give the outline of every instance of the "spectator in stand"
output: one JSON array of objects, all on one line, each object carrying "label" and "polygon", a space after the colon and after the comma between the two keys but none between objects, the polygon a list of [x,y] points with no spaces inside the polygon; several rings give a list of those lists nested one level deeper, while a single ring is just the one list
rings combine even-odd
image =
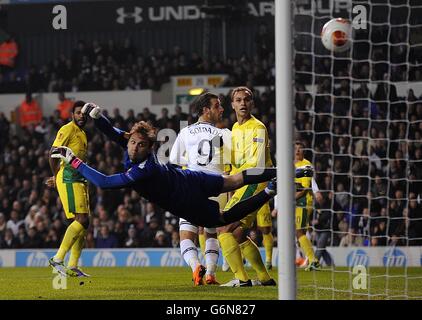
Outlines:
[{"label": "spectator in stand", "polygon": [[43,241],[39,234],[37,233],[37,229],[33,227],[28,230],[28,236],[23,246],[25,248],[38,248],[42,247],[43,243]]},{"label": "spectator in stand", "polygon": [[105,224],[106,225],[102,225],[100,229],[100,233],[96,240],[96,248],[115,248],[118,246],[118,242],[116,237],[112,234],[110,232],[109,226]]},{"label": "spectator in stand", "polygon": [[92,232],[88,232],[86,237],[85,244],[85,248],[95,248],[95,240],[93,235]]},{"label": "spectator in stand", "polygon": [[24,224],[24,221],[19,219],[19,215],[18,211],[13,209],[11,212],[10,216],[10,220],[7,223],[7,229],[9,229],[13,232],[13,236],[15,237],[17,236],[20,225]]},{"label": "spectator in stand", "polygon": [[409,205],[407,217],[408,218],[406,227],[408,228],[408,243],[405,245],[422,245],[422,205],[418,201],[415,193],[411,192],[409,195]]},{"label": "spectator in stand", "polygon": [[175,113],[172,117],[171,119],[173,123],[174,128],[178,133],[180,130],[180,122],[183,121],[187,121],[188,117],[188,115],[182,111],[182,109],[180,105],[176,105],[175,109]]},{"label": "spectator in stand", "polygon": [[39,212],[39,207],[36,205],[32,205],[24,221],[26,230],[28,231],[31,228],[35,227],[36,223],[36,217]]},{"label": "spectator in stand", "polygon": [[4,150],[3,149],[6,144],[8,138],[9,128],[10,130],[10,125],[9,121],[5,116],[3,112],[0,112],[0,150]]},{"label": "spectator in stand", "polygon": [[27,247],[28,237],[25,227],[22,225],[20,225],[18,230],[18,234],[15,238],[17,242],[18,246],[18,248],[25,248]]},{"label": "spectator in stand", "polygon": [[159,129],[162,129],[167,128],[167,123],[172,120],[170,118],[168,115],[168,109],[166,108],[162,108],[161,113],[161,117],[158,119],[156,124]]},{"label": "spectator in stand", "polygon": [[126,125],[126,123],[123,117],[120,113],[120,112],[119,108],[114,108],[113,111],[113,117],[111,118],[112,120],[113,126],[123,130],[127,130]]},{"label": "spectator in stand", "polygon": [[50,229],[48,232],[48,233],[44,240],[44,247],[47,248],[59,248],[60,244],[60,239],[59,239],[56,231],[54,230],[56,229]]},{"label": "spectator in stand", "polygon": [[8,36],[4,42],[0,43],[0,70],[3,71],[7,71],[13,69],[15,66],[16,58],[18,54],[18,46],[15,40],[10,36]]},{"label": "spectator in stand", "polygon": [[59,112],[60,113],[60,117],[63,121],[68,122],[71,117],[71,113],[74,102],[71,100],[65,97],[65,93],[63,92],[59,92],[58,95],[59,103],[56,108]]},{"label": "spectator in stand", "polygon": [[18,247],[18,243],[16,239],[13,234],[12,230],[10,229],[6,229],[5,233],[4,238],[0,240],[0,248],[3,249],[17,249]]},{"label": "spectator in stand", "polygon": [[[304,141],[315,166],[317,180],[323,191],[340,191],[335,195],[329,194],[327,207],[335,212],[329,219],[331,224],[333,245],[339,245],[338,235],[353,232],[363,234],[369,233],[371,245],[386,245],[389,233],[398,239],[407,234],[410,244],[418,244],[422,236],[420,225],[420,203],[416,200],[422,198],[422,147],[419,142],[422,138],[422,106],[420,92],[410,89],[406,97],[397,97],[399,90],[395,81],[414,81],[422,78],[417,66],[418,55],[411,51],[410,58],[413,65],[403,74],[403,66],[393,66],[388,76],[388,63],[393,58],[403,62],[402,55],[386,55],[384,50],[375,47],[370,58],[365,50],[353,50],[364,60],[371,59],[376,62],[372,67],[366,62],[349,64],[328,57],[313,59],[306,53],[309,43],[301,43],[303,39],[295,39],[301,52],[296,52],[296,109],[300,111],[300,123],[296,123],[296,139]],[[248,82],[269,87],[274,84],[274,58],[267,28],[265,37],[257,39],[256,56],[241,55],[222,61],[214,55],[206,59],[194,53],[183,53],[180,46],[168,53],[160,49],[152,50],[144,56],[138,55],[130,41],[122,45],[116,42],[105,44],[95,41],[91,44],[80,41],[71,58],[59,54],[50,65],[29,68],[21,73],[12,72],[0,75],[0,92],[23,92],[38,82],[41,90],[58,92],[62,90],[70,91],[103,90],[111,88],[114,81],[118,88],[131,90],[153,86],[158,87],[172,75],[185,71],[202,74],[219,72],[229,74],[226,84],[234,86]],[[12,211],[18,212],[18,221],[29,215],[28,229],[34,227],[43,240],[53,244],[54,238],[50,232],[53,228],[60,240],[64,232],[63,210],[55,192],[49,195],[44,193],[43,182],[49,173],[43,140],[53,136],[64,121],[58,116],[48,117],[35,131],[33,125],[26,126],[24,136],[14,135],[5,116],[0,112],[0,213],[0,242],[3,242]],[[100,237],[101,224],[113,224],[113,231],[121,237],[122,230],[126,232],[119,245],[123,246],[134,232],[125,229],[124,217],[116,214],[121,204],[128,210],[142,246],[154,246],[157,231],[164,229],[173,246],[178,244],[178,232],[170,228],[171,215],[139,197],[132,197],[126,190],[101,191],[94,188],[90,197],[92,208],[100,208],[93,213],[93,224],[87,236],[87,247],[95,248],[95,240]],[[117,172],[122,159],[112,144],[108,145],[100,134],[94,133],[89,148],[89,162],[112,173]],[[257,93],[256,112],[262,120],[269,121],[270,148],[273,158],[275,151],[275,91],[270,89]],[[181,106],[176,106],[176,114],[168,122],[159,120],[159,126],[179,130],[180,121],[194,122],[198,115],[182,113]],[[233,122],[229,95],[221,95],[220,99],[225,109],[223,125],[230,128]],[[122,127],[129,130],[135,121],[145,120],[142,112],[136,116],[133,110],[127,114]],[[20,247],[28,235],[19,224],[16,246]],[[353,74],[360,84],[357,88],[347,81],[337,82],[337,78],[343,79]],[[385,43],[387,35],[373,31],[372,37]],[[374,80],[379,82],[375,96],[370,92],[369,83]],[[393,32],[390,36],[393,43],[406,41]],[[344,237],[342,244],[356,244],[351,237]],[[308,84],[314,84],[317,95],[310,95]],[[29,214],[33,205],[39,206],[39,213]],[[350,101],[338,100],[339,96],[346,93]],[[367,204],[362,202],[368,190]],[[357,219],[350,222],[349,214]],[[336,79],[326,75],[333,73]],[[160,218],[165,216],[166,224]],[[372,98],[377,102],[371,105]]]},{"label": "spectator in stand", "polygon": [[151,125],[155,126],[156,120],[156,115],[150,112],[149,108],[147,107],[146,106],[143,110],[142,115],[144,121],[151,123]]},{"label": "spectator in stand", "polygon": [[163,248],[170,247],[170,242],[166,235],[164,231],[161,230],[157,231],[157,232],[155,236],[155,240],[153,244],[153,247]]},{"label": "spectator in stand", "polygon": [[124,242],[124,247],[127,248],[133,248],[140,247],[140,243],[138,238],[137,233],[136,227],[132,224],[129,228],[127,232],[127,236]]},{"label": "spectator in stand", "polygon": [[1,240],[5,233],[7,228],[7,223],[6,218],[4,214],[5,213],[0,212],[0,240]]},{"label": "spectator in stand", "polygon": [[176,248],[180,247],[180,241],[179,232],[175,230],[171,234],[171,246],[172,248]]},{"label": "spectator in stand", "polygon": [[[312,225],[314,226],[316,233],[316,248],[315,255],[317,259],[321,262],[321,257],[327,266],[332,266],[333,262],[332,258],[330,254],[326,249],[329,244],[334,245],[333,241],[332,241],[334,233],[331,226],[336,224],[336,216],[331,210],[326,210],[327,204],[332,196],[332,192],[320,192],[321,196],[320,204],[322,208],[314,211],[314,220],[312,220]],[[321,190],[327,190],[323,184]]]},{"label": "spectator in stand", "polygon": [[158,218],[154,217],[150,219],[149,223],[147,223],[140,235],[141,245],[143,247],[150,247],[154,246],[154,244],[155,236],[159,229],[160,225]]},{"label": "spectator in stand", "polygon": [[32,126],[34,127],[40,123],[43,115],[40,107],[37,101],[33,99],[31,93],[27,93],[24,101],[23,101],[18,109],[19,115],[19,122],[22,127],[27,127]]}]

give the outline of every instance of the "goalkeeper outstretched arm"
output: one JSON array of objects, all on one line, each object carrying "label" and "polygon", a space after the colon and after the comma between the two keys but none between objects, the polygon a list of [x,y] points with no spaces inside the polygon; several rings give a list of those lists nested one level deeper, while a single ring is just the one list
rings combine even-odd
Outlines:
[{"label": "goalkeeper outstretched arm", "polygon": [[124,149],[128,148],[127,147],[127,140],[130,134],[118,128],[112,126],[112,125],[108,118],[103,115],[100,107],[92,103],[86,103],[83,107],[81,111],[83,114],[88,115],[94,120],[95,126],[111,140],[115,142]]},{"label": "goalkeeper outstretched arm", "polygon": [[109,120],[103,114],[99,119],[95,119],[94,122],[97,128],[103,133],[111,140],[115,142],[121,147],[126,150],[128,141],[127,139],[127,135],[128,133],[118,128],[112,126],[112,125]]},{"label": "goalkeeper outstretched arm", "polygon": [[[72,167],[80,172],[83,176],[96,185],[102,188],[121,188],[130,186],[133,183],[150,177],[154,174],[154,170],[146,170],[145,165],[146,159],[141,163],[134,163],[126,172],[118,174],[107,176],[97,171],[86,164],[80,159],[76,157],[70,148],[63,146],[52,148],[51,157],[61,159]],[[252,184],[266,182],[276,177],[276,168],[250,168],[252,169],[247,169],[238,174],[231,176],[224,176],[224,181],[221,187],[221,193],[235,190],[247,184]]]},{"label": "goalkeeper outstretched arm", "polygon": [[104,189],[115,189],[129,187],[135,182],[140,180],[149,176],[149,172],[141,169],[136,165],[132,166],[132,168],[123,173],[111,175],[107,176],[86,164],[76,157],[70,149],[64,146],[56,148],[52,148],[51,158],[57,159],[61,159],[77,170],[88,180],[97,186]]}]

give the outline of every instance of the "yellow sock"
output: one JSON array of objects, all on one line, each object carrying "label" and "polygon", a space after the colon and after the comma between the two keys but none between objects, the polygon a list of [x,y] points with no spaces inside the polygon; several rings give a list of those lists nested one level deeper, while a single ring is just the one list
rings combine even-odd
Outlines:
[{"label": "yellow sock", "polygon": [[236,278],[242,281],[246,281],[250,279],[244,267],[240,248],[238,243],[232,233],[224,233],[217,236],[223,253],[223,255],[230,267]]},{"label": "yellow sock", "polygon": [[315,256],[313,248],[311,242],[306,236],[307,235],[302,235],[298,240],[301,248],[302,248],[306,256],[309,260],[309,262],[313,262],[317,260]]},{"label": "yellow sock", "polygon": [[265,249],[266,263],[268,264],[272,264],[273,243],[273,236],[271,232],[268,234],[263,234],[263,245]]},{"label": "yellow sock", "polygon": [[83,227],[78,221],[74,220],[68,227],[65,233],[64,237],[62,241],[59,249],[54,258],[57,260],[59,260],[63,261],[66,254],[77,240],[81,231],[85,229]]},{"label": "yellow sock", "polygon": [[80,233],[78,238],[71,248],[70,259],[69,257],[68,267],[71,268],[76,267],[78,266],[78,262],[83,248],[85,244],[85,238],[87,231],[88,230],[84,229]]},{"label": "yellow sock", "polygon": [[204,234],[199,234],[198,236],[198,240],[202,254],[205,255],[205,245],[206,247],[205,242],[206,244],[205,234],[203,233]]},{"label": "yellow sock", "polygon": [[262,260],[259,250],[257,246],[254,242],[249,239],[239,245],[245,257],[250,263],[253,268],[256,272],[259,280],[262,281],[267,281],[271,279],[271,278]]}]

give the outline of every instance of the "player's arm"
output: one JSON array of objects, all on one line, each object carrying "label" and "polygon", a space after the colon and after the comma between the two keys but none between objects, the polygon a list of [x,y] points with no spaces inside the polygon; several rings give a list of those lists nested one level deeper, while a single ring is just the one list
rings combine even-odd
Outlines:
[{"label": "player's arm", "polygon": [[136,182],[141,180],[149,174],[144,170],[143,170],[138,167],[133,167],[129,170],[123,173],[111,175],[107,176],[84,163],[82,163],[76,168],[87,180],[91,182],[98,187],[105,189],[114,189],[130,187]]},{"label": "player's arm", "polygon": [[139,166],[133,166],[127,172],[107,176],[84,163],[84,162],[73,154],[72,150],[66,147],[59,147],[52,150],[51,158],[58,158],[63,160],[84,176],[88,180],[98,187],[105,189],[109,189],[124,188],[132,186],[135,183],[151,175],[150,171]]},{"label": "player's arm", "polygon": [[49,160],[49,162],[50,168],[53,174],[53,176],[48,178],[45,182],[47,186],[51,187],[55,187],[55,178],[60,169],[60,159],[50,157],[54,148],[61,146],[63,146],[67,144],[72,133],[73,132],[69,132],[64,128],[66,127],[62,127],[58,132],[50,150],[49,155],[50,155]]},{"label": "player's arm", "polygon": [[315,198],[318,204],[322,205],[323,201],[323,197],[320,191],[319,192],[319,188],[315,179],[312,176],[312,183],[311,181],[312,187],[312,191],[315,196]]},{"label": "player's arm", "polygon": [[60,168],[60,159],[55,158],[51,158],[51,154],[54,147],[53,146],[50,150],[50,155],[49,162],[50,168],[54,176],[56,176]]},{"label": "player's arm", "polygon": [[125,149],[127,148],[128,136],[130,134],[118,128],[112,126],[112,125],[108,118],[103,115],[100,107],[92,103],[86,103],[81,110],[83,114],[88,115],[94,119],[95,126],[111,140],[115,142],[123,148]]},{"label": "player's arm", "polygon": [[[55,183],[56,177],[58,172],[60,168],[60,161],[59,159],[51,158],[50,156],[49,160],[49,163],[53,176],[49,177],[45,182],[46,185],[51,188],[54,188],[56,184]],[[50,155],[51,155],[51,149],[50,151]]]},{"label": "player's arm", "polygon": [[169,158],[169,162],[172,164],[177,165],[183,167],[183,166],[187,166],[188,162],[188,160],[185,155],[186,153],[186,148],[184,142],[183,143],[182,133],[180,133],[177,137],[174,143],[170,152]]},{"label": "player's arm", "polygon": [[304,187],[301,183],[296,183],[296,189],[295,198],[296,200],[301,198],[306,195],[306,193],[310,191],[309,189]]},{"label": "player's arm", "polygon": [[305,196],[307,192],[312,192],[312,187],[313,174],[313,170],[312,166],[308,165],[307,166],[301,167],[297,167],[295,170],[295,176],[296,180],[295,184],[296,188],[295,199],[297,200]]}]

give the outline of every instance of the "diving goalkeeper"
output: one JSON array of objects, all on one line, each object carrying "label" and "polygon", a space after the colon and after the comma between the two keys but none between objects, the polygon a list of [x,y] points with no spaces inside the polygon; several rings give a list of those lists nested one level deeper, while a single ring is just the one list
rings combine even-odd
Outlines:
[{"label": "diving goalkeeper", "polygon": [[[71,149],[64,147],[59,147],[52,151],[51,157],[60,158],[76,170],[89,181],[101,188],[132,188],[143,197],[175,215],[183,218],[195,224],[206,227],[216,227],[226,225],[239,220],[259,208],[276,194],[276,180],[271,181],[264,190],[252,197],[240,202],[224,213],[220,211],[218,202],[207,199],[225,192],[236,190],[244,185],[265,182],[276,177],[276,168],[255,168],[245,170],[235,175],[230,176],[186,170],[182,170],[174,166],[159,163],[154,150],[154,144],[156,140],[156,129],[144,121],[135,124],[131,131],[127,145],[127,154],[129,161],[126,166],[126,171],[118,174],[107,176],[90,167],[74,155]],[[95,105],[89,113],[91,117],[98,119],[99,107]],[[102,117],[103,121],[107,121],[106,117]],[[122,139],[126,133],[122,131]]]}]

